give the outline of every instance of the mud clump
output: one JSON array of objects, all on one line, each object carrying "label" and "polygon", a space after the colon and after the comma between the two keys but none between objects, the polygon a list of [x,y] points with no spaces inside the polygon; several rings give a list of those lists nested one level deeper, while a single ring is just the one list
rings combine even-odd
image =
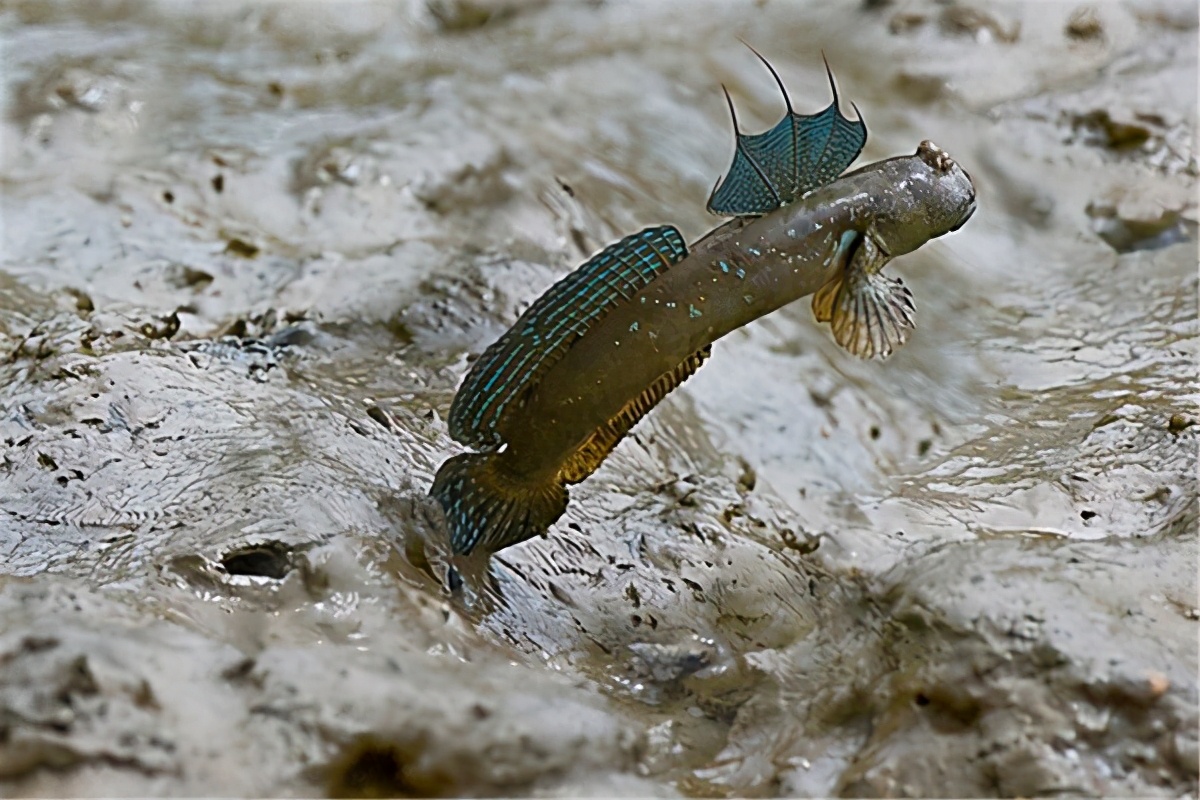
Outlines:
[{"label": "mud clump", "polygon": [[1122,192],[1116,196],[1090,202],[1085,209],[1091,219],[1093,231],[1107,244],[1119,253],[1157,249],[1195,240],[1197,229],[1195,202],[1182,197],[1169,197],[1161,192],[1153,194],[1140,186]]}]

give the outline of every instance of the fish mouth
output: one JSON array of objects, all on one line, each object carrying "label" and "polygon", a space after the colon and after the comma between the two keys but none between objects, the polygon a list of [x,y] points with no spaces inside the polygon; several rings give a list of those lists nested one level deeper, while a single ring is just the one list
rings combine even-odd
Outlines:
[{"label": "fish mouth", "polygon": [[975,201],[972,199],[969,209],[964,217],[954,226],[950,230],[950,232],[955,232],[965,225],[968,220],[973,216],[977,208]]}]

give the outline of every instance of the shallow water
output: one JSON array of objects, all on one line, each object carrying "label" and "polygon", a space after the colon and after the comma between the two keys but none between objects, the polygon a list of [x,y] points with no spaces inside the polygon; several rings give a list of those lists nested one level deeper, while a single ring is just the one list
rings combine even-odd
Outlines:
[{"label": "shallow water", "polygon": [[[552,3],[514,0],[442,0],[401,4],[13,3],[1,13],[8,94],[3,119],[3,262],[0,266],[0,780],[10,795],[224,794],[1031,795],[1038,793],[1173,795],[1197,790],[1196,9],[1189,3],[1019,4]],[[406,540],[437,527],[421,499],[439,462],[457,451],[443,420],[467,366],[543,289],[599,247],[644,225],[673,222],[692,240],[715,225],[703,201],[730,156],[731,131],[719,84],[729,87],[746,130],[768,126],[782,110],[774,83],[738,36],[771,58],[801,112],[828,103],[821,49],[872,131],[860,163],[907,152],[930,137],[969,169],[980,209],[963,229],[893,263],[917,298],[918,333],[887,363],[851,361],[801,302],[736,332],[582,485],[549,537],[501,552],[493,565],[505,602],[488,612],[460,608],[404,556]]]}]

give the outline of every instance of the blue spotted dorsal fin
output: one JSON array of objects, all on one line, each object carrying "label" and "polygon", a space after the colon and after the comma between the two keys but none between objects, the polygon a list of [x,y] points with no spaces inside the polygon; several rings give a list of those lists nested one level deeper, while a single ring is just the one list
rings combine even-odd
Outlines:
[{"label": "blue spotted dorsal fin", "polygon": [[498,427],[512,401],[540,380],[546,369],[558,361],[571,345],[610,310],[625,301],[687,255],[686,245],[677,229],[670,225],[645,229],[609,246],[546,291],[499,340],[490,346],[475,363],[456,394],[450,410],[449,429],[454,440],[481,450],[495,450],[504,443]]},{"label": "blue spotted dorsal fin", "polygon": [[758,216],[793,202],[808,192],[836,179],[861,152],[868,135],[863,119],[851,120],[841,114],[832,72],[825,62],[834,98],[829,106],[814,115],[802,115],[794,112],[782,80],[767,60],[751,48],[772,73],[784,96],[787,112],[783,119],[768,131],[753,136],[739,133],[732,100],[725,94],[733,119],[736,141],[734,158],[727,173],[711,194],[707,205],[709,212],[729,216]]}]

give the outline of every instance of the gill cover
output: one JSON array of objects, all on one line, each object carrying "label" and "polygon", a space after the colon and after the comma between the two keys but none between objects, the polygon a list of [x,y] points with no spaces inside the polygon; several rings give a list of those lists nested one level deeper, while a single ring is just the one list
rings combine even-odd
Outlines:
[{"label": "gill cover", "polygon": [[863,119],[851,120],[841,114],[834,79],[827,60],[825,64],[834,98],[829,106],[812,116],[794,113],[783,81],[767,60],[754,49],[750,48],[769,69],[784,96],[787,113],[773,128],[761,134],[749,135],[740,133],[732,101],[724,88],[735,131],[735,153],[730,168],[711,194],[706,207],[710,212],[728,216],[759,216],[795,201],[809,191],[829,183],[840,175],[861,152],[868,135]]}]

